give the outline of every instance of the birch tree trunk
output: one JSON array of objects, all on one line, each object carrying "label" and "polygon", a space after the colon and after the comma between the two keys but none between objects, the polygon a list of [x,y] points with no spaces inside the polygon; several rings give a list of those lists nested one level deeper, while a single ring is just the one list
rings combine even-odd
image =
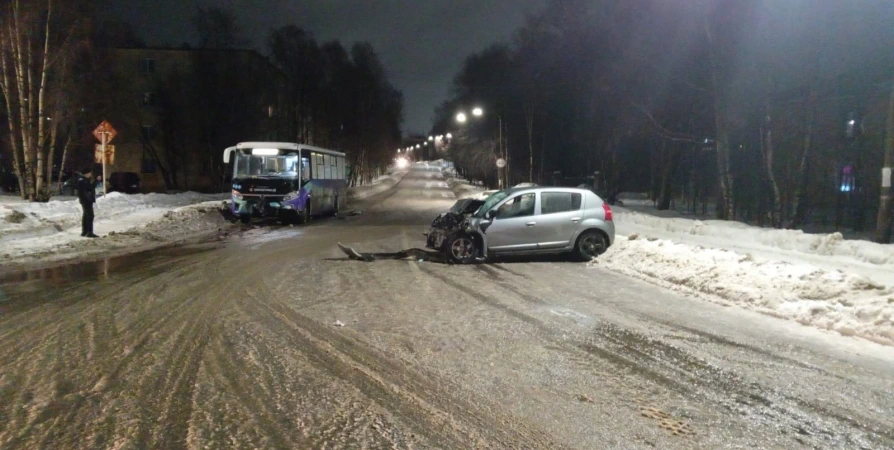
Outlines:
[{"label": "birch tree trunk", "polygon": [[766,129],[762,125],[761,130],[761,151],[764,159],[766,174],[773,190],[773,206],[770,213],[771,227],[778,228],[781,224],[781,209],[782,205],[780,189],[774,171],[774,147],[772,135],[772,124],[770,116],[767,114]]},{"label": "birch tree trunk", "polygon": [[792,203],[792,216],[789,222],[789,228],[795,228],[800,227],[804,222],[806,214],[803,196],[806,195],[808,184],[808,171],[809,157],[811,150],[815,116],[816,94],[815,90],[811,88],[808,95],[803,144],[799,166],[797,182]]},{"label": "birch tree trunk", "polygon": [[[66,75],[65,54],[70,45],[75,28],[60,31],[61,24],[57,0],[11,0],[0,8],[0,89],[3,95],[7,114],[10,146],[13,154],[14,170],[19,179],[20,191],[23,198],[31,201],[46,201],[50,198],[53,157],[57,141],[62,91],[57,88]],[[49,115],[47,111],[53,111],[55,117]]]},{"label": "birch tree trunk", "polygon": [[709,20],[706,15],[704,21],[705,34],[708,42],[710,66],[711,89],[713,97],[713,104],[715,128],[715,139],[721,206],[718,210],[719,219],[734,220],[735,205],[733,196],[734,188],[730,165],[729,142],[729,129],[727,121],[726,96],[723,89],[720,58],[718,54],[717,43]]}]

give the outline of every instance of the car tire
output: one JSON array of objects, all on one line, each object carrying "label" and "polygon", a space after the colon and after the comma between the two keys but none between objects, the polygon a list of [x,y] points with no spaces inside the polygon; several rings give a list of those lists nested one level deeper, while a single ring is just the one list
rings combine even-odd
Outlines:
[{"label": "car tire", "polygon": [[574,248],[574,255],[576,259],[584,262],[593,260],[607,250],[608,245],[606,236],[601,231],[589,230],[581,234],[578,238]]},{"label": "car tire", "polygon": [[450,261],[459,264],[469,264],[476,260],[478,249],[476,244],[472,237],[464,233],[457,233],[450,236],[444,240],[441,250]]}]

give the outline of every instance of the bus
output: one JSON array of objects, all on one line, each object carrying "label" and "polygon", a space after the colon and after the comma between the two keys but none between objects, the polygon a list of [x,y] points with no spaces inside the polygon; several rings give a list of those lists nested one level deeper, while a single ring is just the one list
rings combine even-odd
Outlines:
[{"label": "bus", "polygon": [[344,153],[303,144],[276,142],[244,142],[224,150],[223,160],[226,165],[232,163],[232,195],[231,210],[244,223],[250,222],[253,217],[276,217],[284,223],[307,223],[313,216],[336,215],[347,199],[347,182]]}]

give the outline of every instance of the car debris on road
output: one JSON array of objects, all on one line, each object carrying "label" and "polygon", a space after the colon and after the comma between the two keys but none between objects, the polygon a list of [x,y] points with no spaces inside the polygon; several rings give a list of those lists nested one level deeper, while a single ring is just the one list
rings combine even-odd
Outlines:
[{"label": "car debris on road", "polygon": [[416,248],[407,249],[396,252],[378,252],[362,253],[339,242],[337,244],[339,248],[349,259],[370,262],[377,260],[392,260],[409,259],[411,258],[420,263],[426,261],[452,264],[452,260],[441,253],[433,251]]}]

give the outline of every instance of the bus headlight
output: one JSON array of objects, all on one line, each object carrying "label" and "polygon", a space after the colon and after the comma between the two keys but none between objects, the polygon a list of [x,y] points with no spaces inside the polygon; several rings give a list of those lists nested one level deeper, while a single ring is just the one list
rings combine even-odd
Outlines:
[{"label": "bus headlight", "polygon": [[288,193],[283,197],[282,202],[285,203],[290,202],[294,200],[299,197],[299,192],[295,191],[296,192],[292,192]]}]

